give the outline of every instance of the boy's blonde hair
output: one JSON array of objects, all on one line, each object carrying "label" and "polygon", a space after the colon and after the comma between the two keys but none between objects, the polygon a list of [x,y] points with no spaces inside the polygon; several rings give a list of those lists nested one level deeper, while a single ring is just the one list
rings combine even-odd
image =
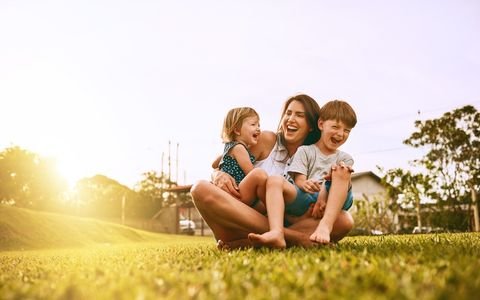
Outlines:
[{"label": "boy's blonde hair", "polygon": [[224,143],[230,142],[234,140],[236,135],[234,130],[240,130],[241,127],[244,120],[249,117],[255,117],[259,118],[258,114],[253,108],[247,107],[237,107],[239,108],[234,108],[228,111],[223,123],[222,135],[221,136]]},{"label": "boy's blonde hair", "polygon": [[340,100],[334,100],[328,102],[320,108],[320,114],[319,119],[323,121],[332,120],[340,121],[350,128],[354,128],[357,122],[357,118],[355,113],[353,109],[347,102]]}]

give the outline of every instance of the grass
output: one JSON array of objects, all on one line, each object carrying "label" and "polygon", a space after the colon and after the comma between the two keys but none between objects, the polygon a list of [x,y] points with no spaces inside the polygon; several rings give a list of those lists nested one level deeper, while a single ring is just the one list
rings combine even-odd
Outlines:
[{"label": "grass", "polygon": [[111,244],[93,244],[79,248],[0,252],[0,299],[7,299],[181,299],[396,299],[476,299],[480,292],[480,234],[474,233],[454,234],[348,237],[337,246],[309,249],[294,248],[283,251],[271,251],[267,249],[225,252],[216,250],[212,238],[166,236],[148,241]]},{"label": "grass", "polygon": [[111,223],[96,220],[49,213],[45,213],[1,205],[0,206],[0,250],[25,250],[49,248],[82,247],[100,244],[117,244],[133,242],[141,242],[170,240],[172,236],[166,235],[154,234]]}]

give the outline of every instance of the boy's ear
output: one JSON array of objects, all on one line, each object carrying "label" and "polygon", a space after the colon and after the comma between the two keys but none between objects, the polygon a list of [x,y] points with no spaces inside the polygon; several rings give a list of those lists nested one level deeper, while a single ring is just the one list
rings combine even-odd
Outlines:
[{"label": "boy's ear", "polygon": [[319,118],[317,123],[319,130],[323,130],[323,125],[324,121],[320,119]]}]

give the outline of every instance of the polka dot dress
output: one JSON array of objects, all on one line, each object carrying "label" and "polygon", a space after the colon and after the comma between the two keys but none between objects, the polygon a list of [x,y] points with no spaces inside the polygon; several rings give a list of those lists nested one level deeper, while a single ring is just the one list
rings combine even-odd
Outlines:
[{"label": "polka dot dress", "polygon": [[[238,142],[234,141],[233,142],[229,142],[225,144],[224,152],[222,156],[219,167],[220,170],[227,173],[232,176],[235,180],[238,185],[245,176],[245,174],[241,168],[236,160],[228,154],[232,148],[238,144],[244,145]],[[253,164],[255,162],[255,158],[245,146],[249,154],[250,160]]]}]

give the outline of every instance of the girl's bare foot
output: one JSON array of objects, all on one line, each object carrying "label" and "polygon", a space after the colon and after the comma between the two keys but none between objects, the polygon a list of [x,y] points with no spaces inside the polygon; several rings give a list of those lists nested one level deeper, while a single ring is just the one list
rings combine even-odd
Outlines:
[{"label": "girl's bare foot", "polygon": [[269,231],[263,234],[259,234],[249,233],[248,238],[254,246],[264,246],[277,249],[282,249],[286,248],[286,243],[283,232],[279,230],[272,230],[274,231]]},{"label": "girl's bare foot", "polygon": [[330,231],[327,226],[325,226],[319,225],[310,237],[310,240],[321,244],[329,244],[330,242]]}]

